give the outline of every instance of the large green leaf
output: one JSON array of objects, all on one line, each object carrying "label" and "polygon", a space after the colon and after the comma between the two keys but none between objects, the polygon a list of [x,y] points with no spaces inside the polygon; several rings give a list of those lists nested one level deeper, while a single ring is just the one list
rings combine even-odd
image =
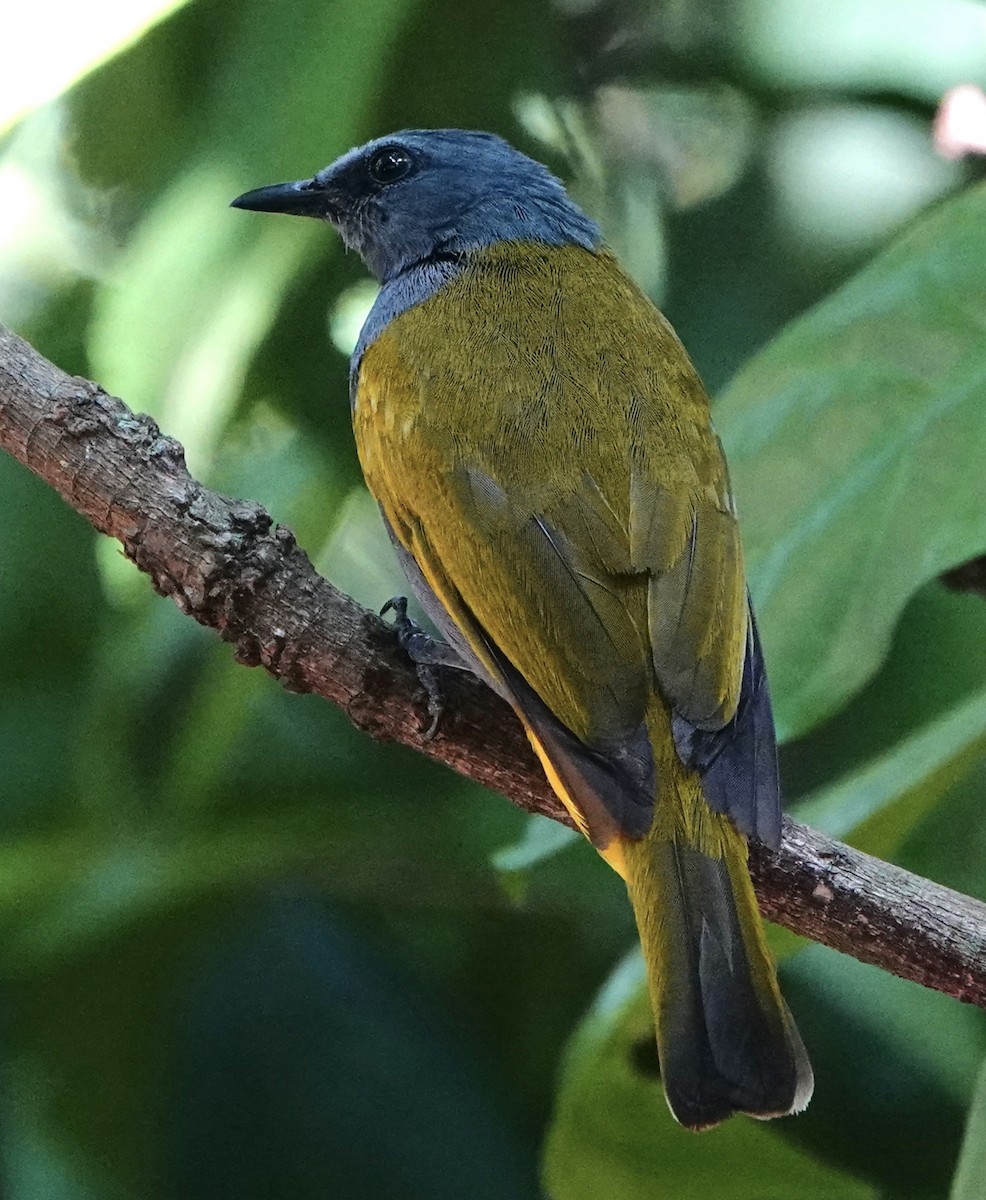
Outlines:
[{"label": "large green leaf", "polygon": [[979,1062],[986,1048],[986,1026],[978,1009],[821,946],[811,945],[785,965],[782,984],[811,1056],[816,1076],[815,1094],[805,1114],[796,1121],[781,1122],[783,1132],[801,1146],[846,1171],[879,1183],[881,1197],[939,1200],[947,1191]]},{"label": "large green leaf", "polygon": [[729,455],[743,520],[751,580],[766,645],[781,733],[788,737],[808,729],[845,702],[875,670],[886,653],[892,629],[908,596],[933,575],[986,549],[986,422],[982,417],[986,391],[986,190],[979,186],[940,206],[843,288],[791,326],[739,373],[717,406],[717,418]]},{"label": "large green leaf", "polygon": [[986,687],[929,724],[828,787],[808,796],[798,805],[797,817],[838,838],[851,836],[853,843],[875,854],[887,856],[912,827],[986,749]]},{"label": "large green leaf", "polygon": [[554,1121],[548,1140],[545,1168],[547,1186],[554,1200],[646,1200],[661,1194],[683,1200],[713,1196],[726,1200],[834,1200],[871,1200],[877,1194],[871,1187],[836,1170],[788,1144],[776,1126],[735,1118],[712,1133],[697,1136],[676,1125],[667,1109],[654,1071],[643,1066],[653,1055],[653,1031],[639,956],[634,955],[617,970],[570,1046]]},{"label": "large green leaf", "polygon": [[980,1071],[970,1108],[960,1157],[950,1192],[950,1200],[982,1200],[986,1186],[986,1061]]}]

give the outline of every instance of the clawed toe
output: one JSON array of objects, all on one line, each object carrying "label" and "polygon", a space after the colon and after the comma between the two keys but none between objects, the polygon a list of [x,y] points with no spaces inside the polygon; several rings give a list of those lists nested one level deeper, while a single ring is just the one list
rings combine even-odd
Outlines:
[{"label": "clawed toe", "polygon": [[391,612],[395,613],[393,625],[399,646],[413,662],[418,679],[426,695],[429,724],[423,735],[426,741],[430,741],[436,734],[444,711],[445,701],[438,668],[440,663],[431,661],[431,648],[436,645],[435,640],[425,633],[415,621],[407,615],[407,597],[398,595],[390,598],[379,611],[382,617]]}]

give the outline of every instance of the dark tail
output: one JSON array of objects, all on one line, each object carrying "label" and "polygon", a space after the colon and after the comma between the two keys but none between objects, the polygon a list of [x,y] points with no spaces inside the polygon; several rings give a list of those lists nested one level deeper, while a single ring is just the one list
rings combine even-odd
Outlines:
[{"label": "dark tail", "polygon": [[673,1115],[682,1125],[697,1130],[714,1126],[738,1111],[763,1119],[801,1111],[812,1097],[813,1075],[803,1043],[778,987],[776,971],[765,942],[761,920],[746,865],[746,842],[724,817],[709,813],[696,828],[678,828],[671,837],[667,822],[658,819],[653,830],[642,841],[624,842],[627,881],[646,961],[665,1094]]}]

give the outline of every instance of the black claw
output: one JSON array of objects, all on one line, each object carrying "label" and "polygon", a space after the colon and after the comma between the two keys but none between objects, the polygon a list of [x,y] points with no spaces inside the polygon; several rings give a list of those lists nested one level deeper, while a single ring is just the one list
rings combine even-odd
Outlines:
[{"label": "black claw", "polygon": [[426,692],[427,702],[427,711],[430,718],[429,724],[423,735],[425,741],[431,741],[437,733],[445,706],[444,694],[439,675],[439,668],[424,664],[416,664],[416,670],[419,681]]},{"label": "black claw", "polygon": [[398,622],[402,620],[408,620],[407,615],[407,597],[402,595],[397,595],[390,598],[382,607],[379,615],[382,617],[386,616],[388,612],[394,611]]},{"label": "black claw", "polygon": [[380,615],[384,616],[391,611],[395,614],[394,627],[398,644],[413,662],[418,680],[426,694],[429,724],[423,735],[425,741],[431,741],[437,732],[445,706],[444,695],[437,666],[421,661],[415,651],[425,648],[432,640],[407,614],[407,596],[393,596],[380,609]]}]

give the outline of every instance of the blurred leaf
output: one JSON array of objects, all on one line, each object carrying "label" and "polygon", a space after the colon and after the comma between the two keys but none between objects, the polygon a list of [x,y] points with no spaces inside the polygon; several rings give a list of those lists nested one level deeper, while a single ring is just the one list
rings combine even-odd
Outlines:
[{"label": "blurred leaf", "polygon": [[511,1199],[538,1195],[533,1154],[520,1144],[489,1088],[478,1050],[434,1000],[314,899],[289,888],[241,899],[238,914],[225,899],[189,908],[163,923],[145,920],[81,961],[56,964],[41,977],[7,984],[9,1026],[18,1032],[15,1081],[22,1120],[60,1132],[79,1177],[99,1184],[103,1196],[300,1200],[470,1196]]},{"label": "blurred leaf", "polygon": [[113,838],[84,827],[60,837],[20,840],[2,848],[3,953],[0,957],[0,970],[6,978],[25,977],[95,952],[110,937],[152,918],[157,919],[205,894],[219,895],[244,884],[271,878],[290,865],[313,864],[326,856],[328,837],[314,828],[310,814],[285,812],[283,808],[264,820],[253,817],[217,830],[204,825],[188,825],[184,831],[146,828],[128,834],[118,830]]},{"label": "blurred leaf", "polygon": [[636,954],[615,972],[569,1047],[554,1121],[547,1144],[545,1167],[547,1188],[555,1200],[647,1200],[659,1193],[685,1200],[715,1196],[727,1200],[829,1200],[875,1200],[876,1190],[788,1145],[777,1126],[736,1117],[714,1131],[698,1136],[677,1126],[666,1107],[657,1076],[651,1016],[644,989],[641,960]]},{"label": "blurred leaf", "polygon": [[986,789],[986,761],[980,761],[965,777],[956,784],[942,802],[934,806],[908,835],[896,852],[896,861],[908,870],[943,883],[956,890],[986,901],[986,872],[982,869],[986,858],[986,822],[982,818],[982,802]]},{"label": "blurred leaf", "polygon": [[349,1197],[519,1199],[538,1195],[532,1154],[522,1152],[511,1129],[486,1092],[474,1049],[440,1008],[345,925],[310,899],[290,895],[274,898],[221,945],[178,1009],[178,1070],[172,1110],[174,1194],[189,1200]]},{"label": "blurred leaf", "polygon": [[[749,99],[736,89],[719,83],[709,87],[671,87],[633,88],[614,84],[596,89],[594,109],[609,162],[614,169],[629,169],[660,183],[673,207],[684,208],[711,200],[734,185],[746,167],[753,149],[754,113]],[[635,260],[624,258],[632,268]]]},{"label": "blurred leaf", "polygon": [[[201,474],[240,394],[250,355],[269,327],[287,283],[302,261],[309,230],[298,224],[268,222],[263,229],[247,230],[227,209],[238,183],[233,172],[212,170],[187,172],[163,197],[138,229],[116,274],[116,287],[99,293],[90,344],[93,371],[107,389],[126,398],[130,407],[153,414],[186,446],[191,471]],[[130,337],[132,329],[156,330],[154,338]]]},{"label": "blurred leaf", "polygon": [[871,101],[857,104],[822,104],[793,110],[774,122],[769,137],[766,166],[771,180],[778,219],[790,244],[800,246],[801,255],[849,263],[881,246],[932,201],[955,190],[966,174],[959,163],[948,161],[934,150],[924,115],[905,113]]},{"label": "blurred leaf", "polygon": [[80,715],[97,627],[101,594],[92,554],[93,534],[84,521],[41,482],[6,454],[0,454],[0,651],[3,685],[0,689],[0,834],[9,839],[19,830],[35,831],[61,818],[71,795],[71,748],[80,726]]},{"label": "blurred leaf", "polygon": [[[4,683],[27,682],[56,689],[70,677],[84,676],[88,648],[97,624],[96,614],[101,597],[92,554],[94,535],[90,527],[40,480],[6,454],[0,456],[0,585],[0,649]],[[68,578],[73,586],[63,586]]]},{"label": "blurred leaf", "polygon": [[24,1093],[37,1088],[38,1078],[29,1065],[22,1064],[20,1068],[7,1064],[5,1072],[5,1101],[0,1112],[3,1122],[4,1140],[3,1171],[4,1197],[42,1197],[46,1200],[114,1200],[122,1194],[118,1191],[112,1196],[104,1189],[84,1181],[70,1151],[54,1137],[33,1109],[33,1105],[20,1102]]},{"label": "blurred leaf", "polygon": [[[371,610],[378,611],[390,596],[406,592],[408,588],[382,520],[378,506],[363,485],[351,491],[336,509],[336,519],[321,550],[313,558],[317,569],[344,591]],[[412,596],[409,600],[415,619],[421,620],[423,615]]]},{"label": "blurred leaf", "polygon": [[207,54],[222,62],[233,23],[221,0],[195,0],[179,8],[172,17],[149,30],[141,39],[83,79],[58,101],[69,123],[60,148],[64,167],[102,195],[104,203],[94,210],[92,206],[76,207],[94,223],[97,218],[106,225],[119,248],[152,196],[162,191],[190,161],[206,108],[204,99],[215,68],[205,69]]},{"label": "blurred leaf", "polygon": [[911,735],[889,750],[830,786],[799,801],[797,817],[835,837],[844,838],[851,833],[853,844],[885,858],[939,797],[944,793],[986,749],[986,689]]},{"label": "blurred leaf", "polygon": [[462,4],[460,0],[431,0],[407,7],[408,19],[401,41],[394,42],[386,73],[377,83],[378,106],[374,114],[375,133],[410,127],[441,127],[480,128],[516,136],[516,126],[511,113],[517,93],[534,90],[554,95],[563,89],[565,80],[564,31],[549,0],[502,0],[497,4]]},{"label": "blurred leaf", "polygon": [[850,88],[870,94],[895,92],[933,103],[953,83],[966,80],[982,81],[986,34],[980,5],[973,0],[831,0],[823,7],[810,0],[743,0],[734,10],[731,33],[737,40],[746,69],[761,75],[771,87],[806,91],[827,87],[839,92]]},{"label": "blurred leaf", "polygon": [[921,588],[907,604],[893,632],[890,653],[877,672],[838,713],[806,735],[781,747],[781,769],[787,795],[793,797],[818,793],[867,768],[868,764],[893,756],[904,742],[922,733],[930,724],[947,719],[956,709],[981,693],[986,671],[986,605],[974,597],[950,592],[935,581]]},{"label": "blurred leaf", "polygon": [[795,323],[747,365],[728,388],[715,412],[730,459],[743,520],[753,594],[761,617],[781,732],[787,738],[816,724],[858,690],[886,654],[892,629],[909,594],[935,574],[982,551],[984,540],[986,428],[980,413],[986,380],[986,324],[979,299],[986,284],[986,190],[980,186],[941,206],[837,293]]},{"label": "blurred leaf", "polygon": [[986,1186],[986,1060],[980,1070],[970,1107],[960,1156],[949,1195],[949,1200],[982,1200]]},{"label": "blurred leaf", "polygon": [[946,1194],[961,1136],[962,1125],[979,1060],[986,1051],[986,1024],[982,1011],[821,946],[811,945],[787,964],[781,983],[812,1059],[816,1079],[815,1094],[806,1112],[794,1121],[779,1122],[782,1133],[802,1149],[851,1174],[871,1180],[882,1196],[933,1200]]},{"label": "blurred leaf", "polygon": [[496,852],[493,858],[494,867],[503,872],[517,872],[524,871],[580,841],[581,834],[555,821],[533,814],[525,822],[523,835],[519,841]]},{"label": "blurred leaf", "polygon": [[[125,4],[99,3],[77,8],[64,6],[57,0],[36,0],[34,4],[17,7],[10,16],[16,23],[6,31],[5,42],[8,51],[0,68],[0,132],[29,110],[52,99],[68,87],[83,73],[138,39],[151,24],[161,20],[188,0],[130,0]],[[57,21],[58,37],[52,38],[52,26]]]}]

